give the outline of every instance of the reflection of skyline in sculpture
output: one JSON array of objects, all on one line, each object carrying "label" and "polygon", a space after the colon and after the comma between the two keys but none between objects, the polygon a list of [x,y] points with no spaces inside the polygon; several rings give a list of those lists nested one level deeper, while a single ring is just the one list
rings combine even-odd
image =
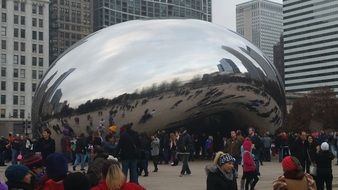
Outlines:
[{"label": "reflection of skyline in sculpture", "polygon": [[219,72],[234,73],[240,73],[240,71],[233,61],[232,60],[223,58],[223,59],[220,60],[220,64],[217,65],[217,66],[219,70]]},{"label": "reflection of skyline in sculpture", "polygon": [[120,125],[126,122],[133,122],[137,131],[152,131],[158,128],[169,128],[188,124],[203,118],[232,112],[235,116],[239,126],[244,126],[254,124],[265,130],[273,130],[282,125],[285,111],[285,103],[283,87],[273,66],[257,48],[244,39],[233,32],[206,22],[194,20],[173,20],[164,20],[131,21],[106,28],[87,38],[82,41],[70,51],[60,57],[45,75],[35,97],[43,97],[44,101],[36,101],[38,108],[35,112],[42,121],[52,121],[59,117],[83,117],[96,111],[114,113],[114,120]]}]

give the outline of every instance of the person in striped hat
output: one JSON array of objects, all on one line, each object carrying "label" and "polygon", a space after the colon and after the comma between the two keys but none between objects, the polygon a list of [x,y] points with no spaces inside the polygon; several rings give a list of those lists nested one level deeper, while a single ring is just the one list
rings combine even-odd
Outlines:
[{"label": "person in striped hat", "polygon": [[207,180],[207,190],[217,190],[222,189],[233,190],[237,190],[236,173],[234,166],[236,159],[229,154],[228,153],[224,153],[220,151],[220,152],[216,153],[214,160],[214,164],[212,165],[206,166]]}]

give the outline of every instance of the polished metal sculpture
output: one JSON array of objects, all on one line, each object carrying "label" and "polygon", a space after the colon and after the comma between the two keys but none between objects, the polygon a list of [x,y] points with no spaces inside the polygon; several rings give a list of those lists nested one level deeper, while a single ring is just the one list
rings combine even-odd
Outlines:
[{"label": "polished metal sculpture", "polygon": [[[35,135],[45,126],[56,125],[61,120],[65,119],[74,126],[78,126],[79,130],[88,126],[97,126],[102,118],[107,126],[109,119],[119,127],[126,123],[132,122],[136,131],[150,132],[160,129],[168,129],[185,126],[194,131],[194,125],[205,118],[214,117],[219,117],[230,114],[234,124],[238,127],[254,126],[262,130],[272,131],[283,125],[285,110],[285,97],[283,83],[275,67],[268,60],[259,49],[237,34],[227,29],[208,22],[197,20],[160,20],[130,21],[105,28],[87,37],[74,45],[56,60],[44,76],[35,94],[32,107],[33,130]],[[204,125],[205,130],[212,129],[212,126]],[[224,128],[230,127],[224,119]]]}]

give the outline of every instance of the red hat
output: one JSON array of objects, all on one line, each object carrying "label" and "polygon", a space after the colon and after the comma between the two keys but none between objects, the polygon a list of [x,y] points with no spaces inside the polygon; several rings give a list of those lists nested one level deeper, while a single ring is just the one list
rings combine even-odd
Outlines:
[{"label": "red hat", "polygon": [[282,164],[282,165],[284,172],[289,171],[297,170],[298,168],[297,164],[295,162],[291,156],[287,156],[283,159]]}]

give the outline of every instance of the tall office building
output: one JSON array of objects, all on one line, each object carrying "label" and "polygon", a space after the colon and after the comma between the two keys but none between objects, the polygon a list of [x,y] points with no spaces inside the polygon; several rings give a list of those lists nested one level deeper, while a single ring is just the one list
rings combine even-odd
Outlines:
[{"label": "tall office building", "polygon": [[262,50],[265,55],[273,62],[273,47],[279,40],[281,34],[283,30],[282,17],[282,4],[277,3],[266,0],[253,0],[248,2],[236,5],[236,31],[255,45]]},{"label": "tall office building", "polygon": [[284,46],[283,37],[281,34],[280,41],[276,44],[274,45],[273,50],[273,62],[276,68],[282,79],[284,84],[285,84],[284,69]]},{"label": "tall office building", "polygon": [[56,60],[56,58],[72,45],[92,32],[91,10],[92,0],[51,0],[50,7],[50,13],[49,17],[50,21],[50,64]]},{"label": "tall office building", "polygon": [[18,124],[22,125],[23,121],[30,120],[32,99],[34,92],[40,80],[45,72],[48,68],[49,52],[48,53],[49,45],[49,22],[48,18],[49,12],[49,0],[24,0],[26,1],[1,0],[1,51],[1,86],[0,117],[0,132],[11,130],[11,126]]},{"label": "tall office building", "polygon": [[283,2],[284,24],[284,52],[285,74],[285,84],[287,92],[297,92],[304,93],[312,90],[317,87],[324,86],[330,86],[338,95],[338,9],[338,0],[289,0]]},{"label": "tall office building", "polygon": [[93,24],[94,32],[108,26],[130,20],[140,19],[159,18],[190,18],[204,20],[211,22],[212,17],[211,14],[211,0],[131,0],[95,0],[93,6]]}]

